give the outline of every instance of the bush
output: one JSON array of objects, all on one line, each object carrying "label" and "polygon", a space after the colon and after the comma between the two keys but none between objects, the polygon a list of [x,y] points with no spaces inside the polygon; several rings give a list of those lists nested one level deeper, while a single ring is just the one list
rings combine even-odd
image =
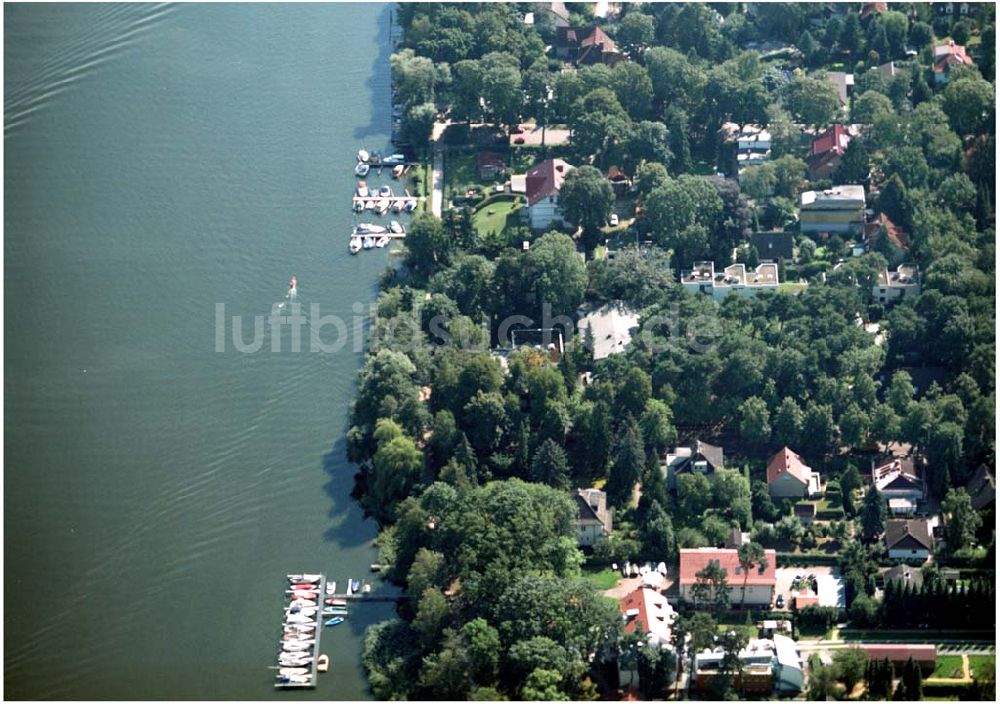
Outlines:
[{"label": "bush", "polygon": [[839,556],[835,554],[830,554],[819,552],[808,552],[806,553],[778,553],[776,557],[777,567],[799,566],[822,565],[839,565]]},{"label": "bush", "polygon": [[816,630],[820,629],[826,631],[830,629],[837,623],[839,616],[839,610],[834,607],[809,606],[797,611],[795,615],[795,624],[796,628],[800,629],[804,628],[812,630]]},{"label": "bush", "polygon": [[834,509],[825,509],[816,512],[816,520],[825,521],[833,521],[845,519],[845,511],[841,508],[836,508]]}]

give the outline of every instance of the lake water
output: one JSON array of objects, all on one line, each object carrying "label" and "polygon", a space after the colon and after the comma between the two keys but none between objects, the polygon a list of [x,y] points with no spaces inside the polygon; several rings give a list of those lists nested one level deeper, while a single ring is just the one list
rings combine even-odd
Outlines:
[{"label": "lake water", "polygon": [[[224,352],[216,351],[216,305],[225,304],[226,317],[264,315],[285,298],[290,275],[298,275],[300,303],[349,320],[373,300],[377,276],[391,258],[385,251],[347,253],[353,156],[359,147],[389,146],[388,5],[25,5],[5,5],[5,672],[7,698],[253,699],[272,698],[354,699],[369,697],[358,658],[365,625],[392,616],[392,605],[355,606],[347,623],[324,633],[322,649],[333,662],[314,692],[279,693],[272,689],[286,572],[325,571],[336,580],[367,576],[375,529],[349,497],[355,469],[344,458],[345,423],[362,354],[354,341],[336,354],[309,353],[309,332],[302,332],[302,351],[292,352],[289,328],[255,354],[236,352],[227,324]],[[337,333],[328,325],[321,336],[332,343]]]}]

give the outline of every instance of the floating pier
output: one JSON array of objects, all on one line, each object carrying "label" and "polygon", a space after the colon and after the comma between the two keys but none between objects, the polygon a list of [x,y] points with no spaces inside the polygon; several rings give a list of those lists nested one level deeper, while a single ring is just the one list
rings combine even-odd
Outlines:
[{"label": "floating pier", "polygon": [[[316,586],[317,598],[317,609],[314,621],[314,642],[312,646],[309,665],[310,673],[308,682],[276,682],[274,686],[278,689],[308,689],[315,688],[317,676],[317,662],[320,652],[321,637],[323,626],[323,617],[322,613],[325,596],[326,579],[325,575],[320,575],[320,579]],[[284,628],[287,622],[284,618],[282,624],[282,637],[284,634]],[[279,650],[279,658],[281,653],[290,652],[283,649]],[[279,668],[282,667],[279,661]]]}]

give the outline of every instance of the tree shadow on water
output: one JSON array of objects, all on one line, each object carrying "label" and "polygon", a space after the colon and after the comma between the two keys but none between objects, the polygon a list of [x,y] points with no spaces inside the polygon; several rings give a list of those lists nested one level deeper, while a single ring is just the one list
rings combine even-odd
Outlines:
[{"label": "tree shadow on water", "polygon": [[332,522],[323,535],[325,540],[338,543],[341,547],[354,547],[370,543],[377,533],[377,526],[374,521],[370,521],[357,501],[358,494],[357,489],[359,468],[348,460],[346,454],[346,429],[336,441],[330,451],[323,456],[323,468],[329,478],[324,485],[324,492],[331,498],[331,507],[328,515]]},{"label": "tree shadow on water", "polygon": [[[358,126],[354,132],[354,138],[362,141],[375,138],[377,136],[389,136],[391,128],[391,81],[389,59],[392,52],[390,37],[390,24],[392,20],[393,4],[385,4],[381,10],[377,21],[378,31],[376,39],[379,49],[365,85],[369,90],[371,98],[370,119],[367,125]],[[386,145],[370,144],[366,146],[379,149]]]}]

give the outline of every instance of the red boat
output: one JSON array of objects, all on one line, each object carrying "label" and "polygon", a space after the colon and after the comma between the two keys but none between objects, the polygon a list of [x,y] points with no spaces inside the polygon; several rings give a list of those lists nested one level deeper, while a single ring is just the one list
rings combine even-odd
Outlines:
[{"label": "red boat", "polygon": [[347,601],[344,599],[329,598],[325,600],[325,605],[336,606],[347,606]]},{"label": "red boat", "polygon": [[317,592],[295,591],[290,595],[292,600],[297,599],[303,599],[311,601],[316,601],[317,597]]},{"label": "red boat", "polygon": [[312,590],[316,589],[316,585],[309,583],[301,582],[303,583],[296,583],[291,585],[291,589],[297,589]]}]

